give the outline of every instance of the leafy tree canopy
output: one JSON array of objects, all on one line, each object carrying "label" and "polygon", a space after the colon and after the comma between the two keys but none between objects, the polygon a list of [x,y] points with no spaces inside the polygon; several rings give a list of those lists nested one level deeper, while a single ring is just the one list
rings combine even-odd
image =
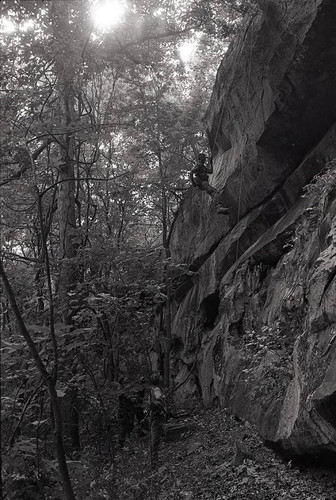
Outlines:
[{"label": "leafy tree canopy", "polygon": [[[20,330],[15,325],[13,309],[3,293],[1,300],[1,315],[5,327],[4,370],[8,383],[4,432],[11,436],[7,441],[9,470],[14,474],[16,459],[31,453],[33,437],[40,427],[29,427],[28,421],[48,422],[48,399],[57,393],[62,402],[65,422],[70,400],[72,409],[67,437],[78,444],[78,413],[91,425],[97,411],[101,419],[115,410],[109,384],[119,380],[121,375],[135,378],[150,371],[153,348],[159,356],[158,333],[162,336],[169,312],[171,282],[174,272],[170,264],[168,235],[174,215],[188,185],[188,173],[198,152],[208,149],[202,121],[218,65],[247,7],[247,2],[235,0],[119,0],[106,15],[96,13],[110,4],[107,0],[2,0],[0,7],[0,63],[2,119],[0,123],[2,258],[26,327],[25,335],[30,335],[45,370],[52,375],[49,397],[43,389],[43,382],[27,346],[21,347]],[[28,448],[15,448],[22,429]],[[88,401],[95,409],[94,414],[85,408]],[[112,11],[116,22],[108,22]],[[46,439],[51,426],[45,425]]]}]

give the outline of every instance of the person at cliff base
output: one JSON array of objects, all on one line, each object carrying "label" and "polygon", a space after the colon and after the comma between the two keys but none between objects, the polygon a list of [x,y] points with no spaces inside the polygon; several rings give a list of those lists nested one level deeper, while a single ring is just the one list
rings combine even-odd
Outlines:
[{"label": "person at cliff base", "polygon": [[150,442],[150,451],[151,467],[156,468],[158,461],[158,452],[161,439],[164,435],[165,425],[167,418],[167,406],[166,397],[163,391],[161,378],[159,374],[153,374],[150,380],[149,403],[149,420]]}]

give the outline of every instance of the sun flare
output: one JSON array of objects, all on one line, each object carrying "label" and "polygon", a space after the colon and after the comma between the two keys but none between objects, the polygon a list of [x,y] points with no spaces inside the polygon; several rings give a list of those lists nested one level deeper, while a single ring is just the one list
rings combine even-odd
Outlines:
[{"label": "sun flare", "polygon": [[100,0],[95,2],[91,10],[91,13],[94,25],[100,30],[105,31],[119,24],[122,20],[126,10],[126,6],[124,0]]},{"label": "sun flare", "polygon": [[2,17],[0,20],[0,33],[4,33],[9,34],[15,32],[17,28],[15,23],[11,20],[8,18]]},{"label": "sun flare", "polygon": [[184,42],[181,46],[180,44],[179,51],[180,57],[184,64],[191,62],[190,61],[193,57],[195,53],[197,45],[197,43],[194,39]]}]

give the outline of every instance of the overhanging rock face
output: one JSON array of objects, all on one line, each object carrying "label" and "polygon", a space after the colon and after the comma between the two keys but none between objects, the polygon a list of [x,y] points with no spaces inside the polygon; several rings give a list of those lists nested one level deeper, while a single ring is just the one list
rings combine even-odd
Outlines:
[{"label": "overhanging rock face", "polygon": [[221,193],[223,205],[230,207],[230,216],[217,215],[208,195],[193,188],[187,193],[171,232],[170,243],[173,262],[189,266],[189,274],[177,280],[173,319],[173,334],[180,344],[176,382],[183,381],[192,367],[194,373],[181,388],[180,393],[199,389],[206,404],[212,404],[216,399],[239,416],[255,423],[265,438],[296,454],[336,453],[336,167],[336,155],[336,2],[332,0],[294,0],[283,2],[268,0],[263,11],[255,12],[230,48],[219,69],[206,119],[214,160],[214,174],[211,182]]}]

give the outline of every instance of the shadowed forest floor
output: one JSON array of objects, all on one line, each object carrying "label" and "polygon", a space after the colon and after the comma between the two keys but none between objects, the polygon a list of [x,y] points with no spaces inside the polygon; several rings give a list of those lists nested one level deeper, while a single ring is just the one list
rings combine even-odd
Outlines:
[{"label": "shadowed forest floor", "polygon": [[107,499],[126,500],[244,500],[257,499],[264,500],[289,499],[306,500],[336,500],[336,469],[324,469],[300,467],[284,461],[271,450],[266,447],[251,426],[244,425],[230,416],[223,410],[200,410],[187,419],[191,429],[176,441],[161,443],[158,467],[155,471],[150,470],[149,462],[148,439],[139,440],[135,435],[127,442],[124,450],[116,452],[115,467],[100,468],[98,464],[94,472],[96,479],[91,482],[91,494],[87,498],[98,500]]}]

